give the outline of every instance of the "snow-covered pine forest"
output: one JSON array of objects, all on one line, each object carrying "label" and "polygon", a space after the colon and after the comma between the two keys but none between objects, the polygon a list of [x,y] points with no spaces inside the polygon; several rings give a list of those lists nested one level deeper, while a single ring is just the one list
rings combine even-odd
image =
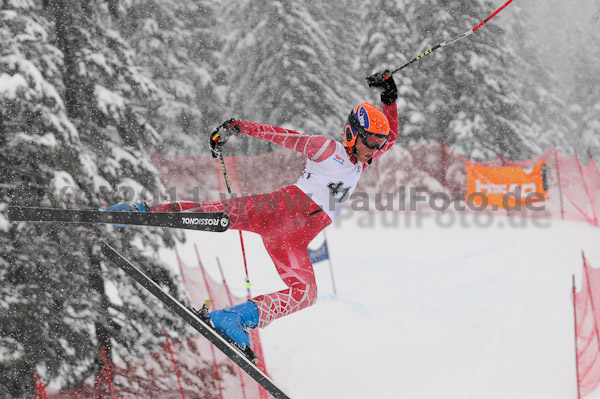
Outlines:
[{"label": "snow-covered pine forest", "polygon": [[[0,398],[32,397],[34,371],[42,366],[47,380],[58,381],[63,389],[79,387],[104,364],[97,347],[106,346],[109,359],[142,357],[163,343],[162,325],[179,326],[179,338],[187,333],[182,322],[165,313],[151,318],[143,289],[101,264],[99,236],[148,269],[177,296],[182,284],[153,253],[159,248],[171,247],[183,237],[172,230],[153,228],[119,228],[100,225],[56,228],[49,224],[10,224],[6,217],[7,205],[59,207],[86,206],[94,208],[117,202],[119,187],[131,187],[153,193],[165,190],[147,153],[207,153],[207,133],[229,116],[277,125],[308,133],[337,137],[350,108],[362,100],[378,104],[378,93],[366,86],[364,78],[375,71],[396,67],[432,46],[470,29],[501,4],[487,0],[306,1],[300,0],[233,1],[175,0],[0,0]],[[443,141],[460,155],[481,161],[501,155],[515,160],[536,157],[555,144],[562,153],[600,160],[600,4],[584,4],[573,12],[570,2],[548,0],[535,6],[518,1],[473,36],[437,51],[396,75],[399,90],[400,146]],[[270,144],[240,137],[228,142],[228,150],[242,156],[271,150]],[[118,289],[124,303],[112,303],[109,292]],[[575,12],[578,23],[569,25],[560,17]]]}]

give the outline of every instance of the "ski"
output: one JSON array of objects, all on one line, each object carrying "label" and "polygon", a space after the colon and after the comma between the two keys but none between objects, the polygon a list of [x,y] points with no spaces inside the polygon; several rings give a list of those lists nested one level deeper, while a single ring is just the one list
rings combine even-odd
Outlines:
[{"label": "ski", "polygon": [[49,208],[8,206],[8,219],[13,221],[76,223],[103,223],[123,225],[141,225],[218,232],[224,232],[230,227],[230,218],[226,213],[220,212],[136,212],[89,210],[61,209]]},{"label": "ski", "polygon": [[237,348],[212,329],[208,324],[203,321],[198,312],[188,308],[161,288],[160,286],[127,260],[113,248],[105,242],[101,242],[101,253],[113,263],[119,267],[146,289],[158,299],[168,308],[183,319],[236,364],[275,398],[290,398],[282,390],[278,388],[270,378],[265,374]]}]

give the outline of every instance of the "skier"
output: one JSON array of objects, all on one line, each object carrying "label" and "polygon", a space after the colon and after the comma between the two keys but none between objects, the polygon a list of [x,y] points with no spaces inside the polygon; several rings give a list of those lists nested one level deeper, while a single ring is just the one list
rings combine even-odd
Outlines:
[{"label": "skier", "polygon": [[245,303],[212,312],[208,315],[214,327],[219,333],[237,344],[243,352],[250,348],[250,340],[246,328],[265,327],[274,320],[312,305],[318,296],[313,268],[307,252],[308,245],[320,231],[331,224],[353,192],[364,169],[390,149],[397,139],[398,129],[398,120],[396,103],[397,89],[392,75],[385,71],[379,73],[380,79],[369,84],[382,89],[383,112],[373,105],[364,102],[354,107],[345,122],[342,143],[325,136],[312,136],[279,127],[245,121],[228,120],[211,132],[210,145],[213,157],[219,156],[225,143],[232,134],[244,134],[272,142],[286,148],[303,153],[307,158],[305,170],[296,184],[283,187],[273,193],[233,198],[228,200],[211,202],[170,202],[149,206],[145,203],[119,204],[104,209],[115,210],[162,212],[226,212],[231,220],[231,228],[254,232],[261,235],[266,249],[287,288],[281,291],[255,297]]}]

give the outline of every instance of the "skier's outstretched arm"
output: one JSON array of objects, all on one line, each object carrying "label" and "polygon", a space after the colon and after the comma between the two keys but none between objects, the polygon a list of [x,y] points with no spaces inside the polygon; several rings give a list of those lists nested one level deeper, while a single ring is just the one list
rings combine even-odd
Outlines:
[{"label": "skier's outstretched arm", "polygon": [[373,162],[375,161],[383,155],[392,147],[397,140],[398,134],[398,118],[396,102],[394,101],[391,105],[383,104],[383,112],[388,120],[390,128],[389,138],[383,148],[379,151],[377,151],[373,157]]},{"label": "skier's outstretched arm", "polygon": [[322,136],[313,136],[280,127],[246,121],[236,121],[230,124],[229,128],[234,129],[239,128],[240,133],[245,134],[263,140],[268,141],[288,149],[299,152],[307,156],[312,160],[316,162],[320,162],[328,158],[335,152],[336,144],[334,140],[330,138]]},{"label": "skier's outstretched arm", "polygon": [[393,76],[387,71],[381,72],[381,80],[377,82],[371,82],[369,85],[383,89],[381,94],[381,98],[383,105],[383,112],[389,123],[390,132],[389,133],[389,138],[384,146],[381,150],[374,154],[372,163],[379,158],[392,147],[397,140],[399,124],[396,100],[397,98],[397,88]]}]

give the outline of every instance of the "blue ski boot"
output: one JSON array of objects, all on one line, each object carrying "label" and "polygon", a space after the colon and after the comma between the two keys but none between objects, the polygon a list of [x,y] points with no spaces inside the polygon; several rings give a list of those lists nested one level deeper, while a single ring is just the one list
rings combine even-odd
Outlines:
[{"label": "blue ski boot", "polygon": [[120,203],[100,209],[103,211],[126,211],[149,212],[149,206],[144,202],[134,202],[130,203]]},{"label": "blue ski boot", "polygon": [[[117,211],[138,212],[149,212],[150,209],[146,202],[133,202],[131,203],[120,203],[100,209],[102,211]],[[129,225],[120,224],[116,224],[116,226],[121,227],[129,227]]]},{"label": "blue ski boot", "polygon": [[258,360],[250,348],[250,339],[246,329],[249,328],[257,328],[259,320],[259,314],[257,306],[251,301],[234,306],[211,312],[208,315],[212,324],[217,332],[229,341],[241,349],[252,362],[256,363]]}]

